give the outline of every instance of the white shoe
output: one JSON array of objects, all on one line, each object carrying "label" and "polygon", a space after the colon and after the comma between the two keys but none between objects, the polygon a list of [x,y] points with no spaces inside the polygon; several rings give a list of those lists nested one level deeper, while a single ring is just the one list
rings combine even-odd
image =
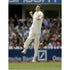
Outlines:
[{"label": "white shoe", "polygon": [[25,49],[20,53],[26,54],[26,49]]},{"label": "white shoe", "polygon": [[32,60],[32,62],[36,62],[36,60]]}]

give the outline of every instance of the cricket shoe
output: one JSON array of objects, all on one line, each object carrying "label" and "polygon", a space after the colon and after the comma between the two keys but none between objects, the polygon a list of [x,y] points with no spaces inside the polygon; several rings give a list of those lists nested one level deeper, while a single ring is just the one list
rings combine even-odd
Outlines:
[{"label": "cricket shoe", "polygon": [[26,49],[25,49],[20,53],[26,54]]},{"label": "cricket shoe", "polygon": [[32,62],[36,62],[36,60],[32,60]]}]

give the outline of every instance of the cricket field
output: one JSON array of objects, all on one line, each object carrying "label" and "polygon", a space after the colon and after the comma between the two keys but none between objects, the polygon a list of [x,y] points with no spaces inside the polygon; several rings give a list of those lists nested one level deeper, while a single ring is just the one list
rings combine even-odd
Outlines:
[{"label": "cricket field", "polygon": [[61,62],[38,62],[34,63],[28,62],[24,62],[20,63],[9,63],[9,70],[61,70]]}]

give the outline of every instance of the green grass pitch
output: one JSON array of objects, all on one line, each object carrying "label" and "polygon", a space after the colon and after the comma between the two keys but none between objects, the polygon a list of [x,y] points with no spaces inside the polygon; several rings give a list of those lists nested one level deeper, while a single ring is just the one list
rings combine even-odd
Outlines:
[{"label": "green grass pitch", "polygon": [[61,70],[61,62],[43,62],[31,63],[32,62],[28,63],[24,62],[22,63],[9,63],[9,70]]}]

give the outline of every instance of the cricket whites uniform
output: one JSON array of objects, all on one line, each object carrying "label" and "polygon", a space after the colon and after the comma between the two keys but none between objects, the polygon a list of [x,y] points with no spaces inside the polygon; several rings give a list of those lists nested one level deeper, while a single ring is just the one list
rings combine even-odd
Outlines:
[{"label": "cricket whites uniform", "polygon": [[[43,19],[44,18],[40,16],[43,16],[43,13],[40,11],[37,12],[35,12],[33,16],[33,23],[31,27],[30,28],[29,35],[27,39],[24,44],[24,48],[27,49],[32,40],[33,38],[34,40],[34,60],[37,56],[39,46],[39,42],[41,31],[42,23]],[[40,20],[37,20],[37,18],[40,18]]]}]

